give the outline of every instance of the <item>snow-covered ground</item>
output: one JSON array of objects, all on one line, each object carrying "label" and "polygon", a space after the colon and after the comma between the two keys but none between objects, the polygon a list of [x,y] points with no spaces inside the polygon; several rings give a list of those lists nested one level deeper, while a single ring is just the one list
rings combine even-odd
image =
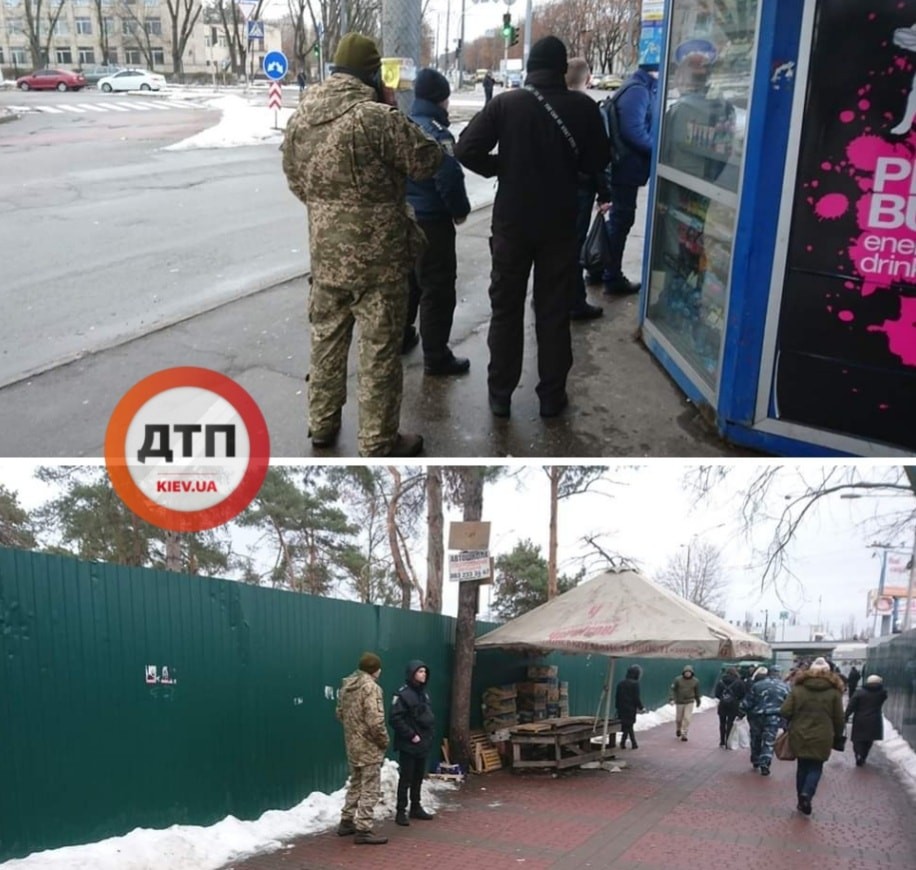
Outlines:
[{"label": "snow-covered ground", "polygon": [[[231,816],[210,827],[176,825],[164,830],[136,829],[123,836],[111,838],[98,843],[50,850],[0,864],[1,870],[216,870],[228,863],[258,853],[283,849],[287,840],[327,830],[337,825],[345,793],[342,788],[329,795],[315,791],[289,811],[266,811],[257,821],[241,821]],[[902,786],[916,804],[916,754],[885,718],[883,742],[876,743],[873,751],[883,754],[891,763]],[[396,808],[397,765],[386,758],[382,771],[382,801],[375,814],[378,819],[391,818]],[[635,731],[645,731],[675,721],[675,707],[667,705],[637,717]],[[432,810],[440,806],[444,797],[458,788],[450,783],[428,780],[424,785],[424,805]],[[703,697],[700,712],[716,708],[715,698]]]}]

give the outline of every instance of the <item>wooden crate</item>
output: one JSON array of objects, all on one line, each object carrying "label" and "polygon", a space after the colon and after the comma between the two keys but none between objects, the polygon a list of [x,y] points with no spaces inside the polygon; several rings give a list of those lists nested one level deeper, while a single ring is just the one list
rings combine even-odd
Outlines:
[{"label": "wooden crate", "polygon": [[469,734],[472,764],[472,772],[479,773],[486,773],[502,768],[502,760],[498,751],[484,731],[474,731]]}]

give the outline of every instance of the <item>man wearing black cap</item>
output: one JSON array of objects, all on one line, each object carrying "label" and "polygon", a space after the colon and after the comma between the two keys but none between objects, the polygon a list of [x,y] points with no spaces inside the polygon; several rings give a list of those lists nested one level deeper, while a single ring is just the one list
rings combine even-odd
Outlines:
[{"label": "man wearing black cap", "polygon": [[343,679],[338,695],[337,716],[343,726],[349,770],[349,780],[340,822],[337,831],[340,836],[355,834],[355,844],[385,844],[388,838],[373,833],[374,810],[381,797],[380,769],[389,740],[385,724],[382,693],[377,682],[381,672],[381,660],[375,653],[367,652],[360,657],[357,670]]},{"label": "man wearing black cap", "polygon": [[[493,98],[462,132],[454,155],[470,170],[486,177],[497,176],[499,181],[492,217],[491,319],[488,339],[490,354],[488,377],[490,409],[495,416],[509,417],[511,397],[522,372],[525,298],[529,273],[534,265],[533,295],[538,352],[540,414],[546,418],[560,414],[568,403],[565,384],[572,360],[569,320],[578,266],[576,243],[577,181],[580,173],[592,174],[603,170],[609,159],[609,143],[596,103],[584,93],[568,90],[564,78],[567,68],[566,46],[552,35],[535,42],[529,54],[525,88],[508,90]],[[498,154],[491,153],[498,144]]]},{"label": "man wearing black cap", "polygon": [[444,75],[432,69],[421,69],[417,76],[414,87],[415,99],[409,115],[426,134],[443,146],[447,154],[433,179],[408,180],[407,197],[428,243],[410,277],[410,300],[407,318],[406,345],[419,309],[425,375],[459,375],[468,372],[471,362],[466,358],[456,357],[448,345],[456,302],[457,259],[455,246],[456,224],[463,223],[470,211],[462,168],[453,155],[454,139],[449,130],[448,113],[450,86]]},{"label": "man wearing black cap", "polygon": [[360,34],[348,33],[341,39],[334,57],[334,73],[323,83],[307,90],[287,126],[283,146],[283,168],[292,191],[308,208],[312,283],[308,310],[311,336],[309,383],[309,430],[313,448],[327,448],[337,441],[346,394],[348,352],[354,324],[359,325],[358,356],[359,452],[361,456],[416,456],[423,450],[422,436],[398,433],[403,378],[400,354],[407,310],[408,276],[425,241],[405,201],[407,176],[419,179],[433,177],[445,153],[391,104],[381,78],[381,59],[374,41]]}]

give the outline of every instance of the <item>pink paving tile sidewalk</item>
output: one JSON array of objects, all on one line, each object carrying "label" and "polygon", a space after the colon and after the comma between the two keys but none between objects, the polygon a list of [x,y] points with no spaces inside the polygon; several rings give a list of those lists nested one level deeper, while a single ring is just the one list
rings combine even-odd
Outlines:
[{"label": "pink paving tile sidewalk", "polygon": [[689,743],[675,740],[673,723],[640,733],[638,750],[617,750],[617,758],[626,763],[622,771],[574,770],[556,777],[540,772],[511,773],[507,770],[472,778],[446,802],[432,822],[414,821],[409,828],[398,827],[389,819],[375,829],[391,838],[387,846],[359,846],[331,831],[294,840],[278,851],[227,865],[235,870],[328,870],[334,868],[465,870],[616,868],[623,870],[694,870],[699,866],[761,870],[886,870],[916,867],[916,829],[913,806],[878,750],[873,752],[866,768],[854,767],[851,750],[831,758],[825,769],[810,818],[795,811],[794,763],[774,761],[769,779],[752,770],[747,752],[718,749],[718,721],[713,710],[694,716]]}]

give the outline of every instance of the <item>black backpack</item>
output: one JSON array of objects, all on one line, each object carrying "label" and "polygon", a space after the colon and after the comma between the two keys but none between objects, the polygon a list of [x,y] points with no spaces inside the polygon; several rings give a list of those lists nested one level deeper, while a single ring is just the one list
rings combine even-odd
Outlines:
[{"label": "black backpack", "polygon": [[731,688],[731,684],[723,684],[723,688],[720,700],[723,703],[727,705],[731,705],[735,703],[736,699],[734,694]]},{"label": "black backpack", "polygon": [[599,103],[599,107],[610,142],[611,165],[617,164],[626,156],[632,152],[622,136],[617,101],[623,92],[635,85],[644,86],[640,83],[635,81],[629,81]]}]

